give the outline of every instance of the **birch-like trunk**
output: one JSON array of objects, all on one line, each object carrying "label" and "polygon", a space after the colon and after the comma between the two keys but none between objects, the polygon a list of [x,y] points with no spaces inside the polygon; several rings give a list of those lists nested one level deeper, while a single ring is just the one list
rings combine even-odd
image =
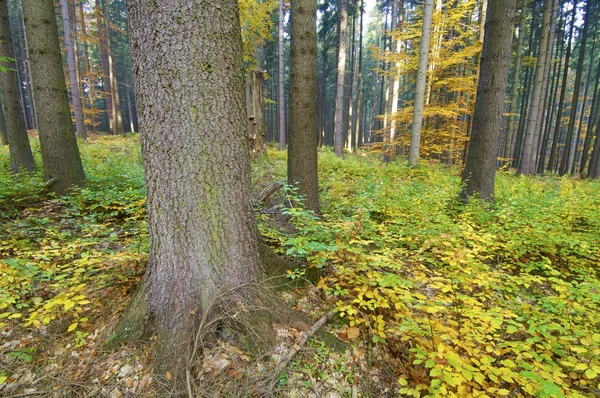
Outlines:
[{"label": "birch-like trunk", "polygon": [[339,25],[339,43],[337,69],[337,83],[335,107],[334,147],[335,154],[339,157],[343,156],[344,138],[344,88],[345,80],[346,58],[347,9],[348,5],[348,0],[341,0],[340,5],[339,16],[340,20]]},{"label": "birch-like trunk", "polygon": [[410,145],[408,163],[415,166],[419,161],[420,154],[421,132],[427,77],[429,52],[433,11],[433,0],[425,0],[423,22],[422,34],[419,53],[419,59],[417,75],[417,82],[412,123]]},{"label": "birch-like trunk", "polygon": [[285,76],[284,73],[285,69],[284,60],[284,20],[285,16],[284,5],[284,0],[279,0],[279,13],[278,36],[278,60],[279,64],[278,75],[279,78],[278,83],[278,109],[279,131],[279,150],[285,150],[286,144],[286,124],[285,101],[285,84],[284,80]]}]

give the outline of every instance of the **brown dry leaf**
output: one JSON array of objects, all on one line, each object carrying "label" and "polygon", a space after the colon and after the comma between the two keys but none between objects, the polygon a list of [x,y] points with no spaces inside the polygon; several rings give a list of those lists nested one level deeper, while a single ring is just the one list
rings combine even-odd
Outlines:
[{"label": "brown dry leaf", "polygon": [[165,377],[168,378],[166,379],[170,381],[172,378],[172,377],[171,373],[167,371],[165,374]]},{"label": "brown dry leaf", "polygon": [[353,340],[359,337],[360,333],[360,329],[356,327],[349,327],[347,333],[347,338],[351,340]]}]

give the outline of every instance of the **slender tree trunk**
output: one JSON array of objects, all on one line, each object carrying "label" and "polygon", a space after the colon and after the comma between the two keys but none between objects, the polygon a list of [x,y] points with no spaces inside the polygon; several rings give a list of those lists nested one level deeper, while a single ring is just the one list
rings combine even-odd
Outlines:
[{"label": "slender tree trunk", "polygon": [[577,118],[577,112],[583,67],[585,55],[585,51],[589,29],[590,13],[592,1],[588,0],[585,11],[583,31],[581,38],[580,47],[575,80],[573,91],[573,96],[571,105],[571,109],[564,152],[560,166],[559,174],[562,175],[567,174],[569,170],[569,166],[572,155],[571,151],[574,131],[575,122]]},{"label": "slender tree trunk", "polygon": [[112,32],[110,15],[109,0],[105,0],[105,7],[106,41],[106,51],[107,55],[109,76],[108,77],[108,81],[110,88],[112,98],[110,118],[111,133],[117,135],[123,135],[123,130],[122,117],[120,105],[120,98],[116,73],[112,50]]},{"label": "slender tree trunk", "polygon": [[348,88],[346,97],[347,105],[347,111],[346,116],[347,122],[345,125],[345,135],[346,147],[348,151],[352,152],[352,124],[354,116],[353,113],[353,106],[354,84],[357,78],[356,59],[357,50],[356,39],[356,13],[354,13],[352,17],[352,23],[351,28],[349,53],[350,59],[349,73],[347,76],[347,88]]},{"label": "slender tree trunk", "polygon": [[60,0],[60,4],[63,27],[65,44],[66,49],[67,67],[70,85],[71,101],[73,107],[75,119],[75,127],[77,136],[82,139],[86,139],[86,133],[80,94],[76,60],[75,57],[75,42],[72,34],[70,12],[67,0]]},{"label": "slender tree trunk", "polygon": [[[22,77],[18,80],[25,82],[21,86],[22,104],[22,108],[24,115],[24,119],[29,129],[37,129],[37,118],[32,86],[31,71],[29,65],[27,39],[25,36],[25,30],[22,15],[18,19],[17,35],[19,39],[19,47],[21,55],[22,73],[23,71]],[[29,112],[28,109],[28,103],[29,105]],[[13,44],[13,50],[15,48]],[[27,122],[29,117],[29,123]]]},{"label": "slender tree trunk", "polygon": [[344,139],[344,122],[344,91],[346,60],[346,41],[347,19],[347,12],[348,0],[341,0],[339,14],[340,18],[338,59],[337,68],[337,86],[335,106],[334,150],[335,154],[340,158],[343,154]]},{"label": "slender tree trunk", "polygon": [[72,126],[71,115],[64,77],[56,19],[47,16],[54,16],[54,5],[52,0],[23,0],[23,11],[29,48],[29,57],[31,64],[32,79],[35,89],[35,96],[38,106],[37,112],[39,137],[44,168],[44,177],[49,189],[59,196],[68,192],[71,187],[84,185],[85,177],[75,135]]},{"label": "slender tree trunk", "polygon": [[357,150],[362,144],[362,128],[361,117],[364,112],[362,79],[363,57],[363,30],[364,0],[361,0],[359,8],[360,12],[359,42],[358,68],[357,87],[356,116],[356,123],[353,124],[353,128],[352,135],[355,137],[354,146]]},{"label": "slender tree trunk", "polygon": [[586,177],[588,174],[588,167],[590,156],[590,148],[592,144],[594,132],[598,135],[597,121],[600,116],[599,90],[600,86],[600,59],[597,63],[597,67],[594,88],[593,100],[587,124],[586,138],[585,138],[580,171],[582,178]]},{"label": "slender tree trunk", "polygon": [[36,168],[29,141],[23,117],[23,113],[19,103],[19,84],[13,53],[12,38],[8,10],[8,0],[0,0],[0,56],[7,58],[3,63],[4,67],[9,69],[5,72],[0,74],[0,82],[2,89],[2,113],[4,117],[4,131],[6,135],[6,143],[9,145],[11,172],[16,173],[23,171],[33,172]]},{"label": "slender tree trunk", "polygon": [[[398,58],[398,54],[400,54],[402,50],[402,40],[395,40],[392,45],[394,47],[394,54],[396,55],[396,59],[394,63],[394,69],[392,85],[391,84],[392,90],[390,116],[390,134],[391,152],[390,154],[393,159],[396,153],[396,145],[394,144],[397,131],[397,126],[396,115],[398,108],[398,104],[400,81],[400,69],[402,65]],[[402,25],[404,13],[404,0],[399,0],[397,8],[398,8],[397,14],[396,30],[402,30]]]},{"label": "slender tree trunk", "polygon": [[474,195],[489,201],[493,200],[498,139],[502,123],[502,117],[510,57],[516,0],[490,0],[487,13],[485,38],[481,58],[481,74],[478,84],[478,91],[473,118],[473,126],[469,151],[462,179],[464,185],[460,196],[464,200]]},{"label": "slender tree trunk", "polygon": [[521,164],[518,170],[518,174],[530,175],[535,173],[536,159],[537,149],[535,145],[536,140],[539,133],[539,109],[543,102],[542,94],[547,57],[546,57],[548,46],[549,29],[551,17],[553,0],[544,0],[544,9],[541,28],[542,32],[540,40],[535,72],[533,91],[525,135]]},{"label": "slender tree trunk", "polygon": [[82,40],[84,52],[84,74],[87,80],[88,90],[87,98],[88,100],[88,107],[90,111],[90,127],[92,132],[96,133],[96,123],[94,111],[96,110],[95,97],[95,91],[94,87],[96,83],[94,79],[92,79],[92,74],[91,70],[89,48],[87,40],[87,30],[83,5],[83,1],[79,1],[79,11],[81,23],[80,30],[85,40]]},{"label": "slender tree trunk", "polygon": [[279,14],[278,37],[279,76],[278,87],[278,108],[279,130],[279,150],[285,150],[286,144],[286,128],[285,103],[284,68],[285,70],[284,61],[284,20],[285,16],[284,5],[284,0],[279,0]]},{"label": "slender tree trunk", "polygon": [[576,7],[574,4],[572,14],[569,35],[564,63],[563,75],[562,82],[561,93],[560,95],[557,116],[549,160],[547,168],[548,171],[555,169],[555,164],[558,158],[557,150],[560,132],[562,123],[561,122],[567,85],[569,66],[571,51],[571,45],[573,37],[573,33],[575,24]]},{"label": "slender tree trunk", "polygon": [[429,48],[431,33],[431,29],[433,13],[433,0],[425,0],[422,35],[421,39],[419,55],[419,61],[417,75],[417,83],[412,124],[408,164],[415,165],[418,163],[420,155],[421,130],[423,115],[423,110],[425,93],[427,78]]},{"label": "slender tree trunk", "polygon": [[295,94],[290,97],[290,123],[288,157],[288,184],[292,185],[297,184],[300,195],[305,198],[307,208],[318,214],[319,210],[317,160],[317,131],[316,100],[317,40],[315,27],[316,23],[316,0],[292,0],[291,21],[291,46],[290,91]]},{"label": "slender tree trunk", "polygon": [[517,42],[515,50],[515,61],[513,81],[510,94],[511,102],[506,131],[504,147],[505,149],[503,157],[507,158],[510,152],[506,150],[509,146],[509,142],[511,142],[515,132],[515,121],[517,121],[518,90],[520,85],[520,76],[522,55],[522,51],[524,40],[524,33],[527,10],[527,0],[521,0],[521,9],[518,27],[519,36]]},{"label": "slender tree trunk", "polygon": [[96,0],[95,5],[95,14],[97,22],[98,45],[98,49],[100,53],[100,57],[102,72],[102,83],[105,112],[105,120],[108,131],[110,134],[114,134],[112,125],[110,124],[113,119],[111,112],[112,112],[113,106],[112,88],[110,84],[110,70],[108,56],[108,49],[106,41],[103,12],[102,5],[100,0]]}]

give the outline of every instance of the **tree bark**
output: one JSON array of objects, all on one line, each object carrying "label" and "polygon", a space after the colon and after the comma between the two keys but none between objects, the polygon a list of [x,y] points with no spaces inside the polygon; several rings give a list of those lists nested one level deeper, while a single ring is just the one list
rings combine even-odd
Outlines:
[{"label": "tree bark", "polygon": [[340,21],[339,30],[339,43],[337,69],[337,85],[335,107],[334,149],[336,155],[339,157],[343,156],[344,138],[344,92],[346,61],[346,47],[347,15],[348,0],[341,0],[339,14]]},{"label": "tree bark", "polygon": [[412,123],[410,145],[408,163],[414,166],[419,162],[421,137],[421,129],[423,118],[423,111],[427,79],[428,62],[433,12],[433,0],[425,0],[422,33],[419,55],[419,61],[417,75],[417,82]]},{"label": "tree bark", "polygon": [[118,84],[115,68],[114,59],[112,51],[112,32],[110,15],[109,0],[105,0],[105,13],[104,18],[106,26],[106,32],[105,36],[106,40],[106,51],[108,63],[108,81],[110,88],[112,99],[110,117],[110,129],[112,134],[117,135],[123,135],[123,127]]},{"label": "tree bark", "polygon": [[291,45],[290,90],[293,94],[290,98],[288,165],[288,184],[293,185],[297,184],[299,194],[305,198],[306,207],[316,213],[319,213],[317,152],[316,79],[317,60],[316,13],[316,0],[291,0]]},{"label": "tree bark", "polygon": [[19,81],[16,70],[17,66],[14,60],[11,30],[9,22],[8,5],[8,0],[0,0],[0,55],[13,60],[6,60],[4,66],[10,69],[5,73],[0,73],[0,83],[2,87],[2,112],[4,116],[5,124],[6,141],[9,146],[11,168],[11,172],[16,173],[23,171],[33,172],[36,169],[24,121],[24,114],[19,103]]},{"label": "tree bark", "polygon": [[285,15],[284,4],[284,0],[279,0],[279,14],[278,37],[278,56],[279,64],[278,75],[279,79],[278,84],[278,109],[279,131],[279,150],[285,150],[286,144],[286,124],[285,101],[285,84],[284,80],[285,76],[284,72],[285,68],[284,63],[284,21]]},{"label": "tree bark", "polygon": [[473,125],[470,146],[464,172],[462,177],[463,187],[461,194],[463,201],[474,195],[488,201],[493,201],[498,139],[502,122],[502,115],[507,82],[516,4],[516,0],[490,0],[485,24],[486,28],[484,42],[481,57],[481,74],[478,82],[477,97],[473,119]]},{"label": "tree bark", "polygon": [[48,188],[57,195],[66,194],[73,186],[83,186],[85,178],[75,134],[73,130],[70,109],[64,77],[62,62],[54,5],[52,0],[23,0],[23,11],[27,40],[29,47],[29,56],[33,87],[37,108],[38,131],[44,168],[44,178],[48,183]]},{"label": "tree bark", "polygon": [[66,0],[60,0],[60,6],[63,25],[67,64],[67,69],[70,85],[71,101],[75,118],[75,126],[76,134],[79,138],[84,139],[86,138],[86,134],[79,86],[79,82],[77,70],[77,65],[75,53],[75,45],[74,38],[72,33],[69,6]]},{"label": "tree bark", "polygon": [[[159,370],[167,369],[178,379],[193,345],[191,341],[202,316],[210,310],[211,300],[224,291],[238,289],[255,281],[259,274],[257,238],[251,203],[250,174],[250,153],[246,132],[242,46],[237,0],[175,0],[158,4],[144,0],[128,0],[127,7],[129,18],[134,85],[142,140],[142,154],[146,176],[150,255],[147,270],[138,293],[128,308],[117,330],[121,337],[136,339],[156,332],[161,352]],[[242,305],[247,296],[240,292],[238,305]],[[266,339],[271,323],[259,337]]]}]

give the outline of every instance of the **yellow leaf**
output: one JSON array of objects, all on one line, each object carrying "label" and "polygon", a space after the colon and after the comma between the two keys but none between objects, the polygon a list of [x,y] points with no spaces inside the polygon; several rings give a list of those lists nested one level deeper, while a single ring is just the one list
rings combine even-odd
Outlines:
[{"label": "yellow leaf", "polygon": [[585,376],[589,379],[593,379],[597,377],[598,375],[598,373],[594,370],[592,368],[588,368],[585,372]]},{"label": "yellow leaf", "polygon": [[577,371],[583,370],[588,368],[587,364],[580,363],[576,365],[575,364],[574,370]]},{"label": "yellow leaf", "polygon": [[75,322],[71,324],[68,329],[68,332],[70,332],[76,329],[78,325],[78,322]]},{"label": "yellow leaf", "polygon": [[166,379],[170,381],[172,378],[172,376],[170,372],[168,370],[165,374]]},{"label": "yellow leaf", "polygon": [[498,395],[505,396],[509,395],[510,393],[510,391],[506,389],[500,389],[497,391]]},{"label": "yellow leaf", "polygon": [[64,310],[68,310],[74,307],[75,305],[74,301],[66,300],[64,304]]}]

